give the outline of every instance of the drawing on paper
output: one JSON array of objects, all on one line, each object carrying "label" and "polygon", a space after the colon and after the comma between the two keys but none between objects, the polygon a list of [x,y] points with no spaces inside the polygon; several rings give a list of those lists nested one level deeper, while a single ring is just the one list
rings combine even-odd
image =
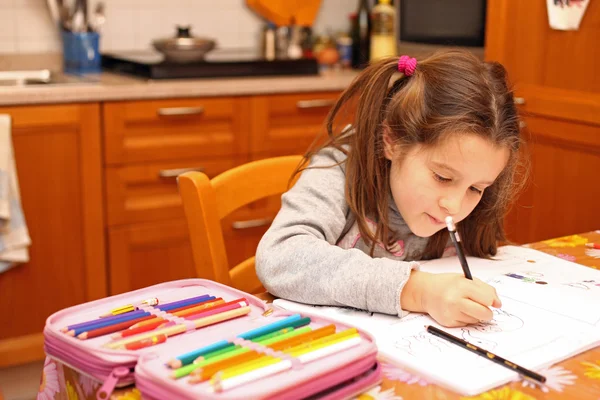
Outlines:
[{"label": "drawing on paper", "polygon": [[[492,350],[499,344],[487,336],[490,334],[515,331],[520,329],[524,326],[524,322],[519,316],[500,309],[493,309],[494,316],[493,320],[471,325],[461,328],[461,336],[465,340],[488,350]],[[441,352],[449,347],[449,343],[430,334],[423,330],[417,334],[406,336],[396,340],[394,344],[396,348],[404,351],[416,357],[424,351],[434,351]]]},{"label": "drawing on paper", "polygon": [[522,282],[529,283],[533,283],[543,285],[549,284],[547,282],[540,279],[539,278],[543,277],[543,274],[535,272],[514,273],[513,272],[505,274],[505,276],[521,280]]},{"label": "drawing on paper", "polygon": [[471,330],[467,328],[461,328],[461,335],[464,340],[475,345],[487,350],[492,350],[496,347],[498,343],[492,340],[487,339],[480,337],[476,335],[473,335]]},{"label": "drawing on paper", "polygon": [[576,288],[585,290],[589,290],[594,287],[596,287],[600,288],[600,282],[593,280],[585,280],[581,281],[568,283],[565,283],[564,285]]},{"label": "drawing on paper", "polygon": [[409,336],[403,337],[395,341],[394,346],[399,349],[404,351],[416,357],[424,351],[431,351],[433,350],[441,353],[446,349],[451,348],[452,344],[441,339],[425,331],[422,331],[417,334]]}]

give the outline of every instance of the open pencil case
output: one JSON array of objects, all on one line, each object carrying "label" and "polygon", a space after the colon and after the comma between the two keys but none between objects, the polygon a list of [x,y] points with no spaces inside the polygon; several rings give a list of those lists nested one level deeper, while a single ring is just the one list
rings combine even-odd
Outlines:
[{"label": "open pencil case", "polygon": [[[377,351],[374,339],[367,333],[329,319],[307,313],[300,315],[268,306],[257,297],[218,283],[201,279],[187,279],[164,283],[75,306],[56,312],[47,319],[44,331],[46,355],[104,384],[97,393],[97,399],[108,399],[115,387],[122,387],[134,383],[145,399],[192,399],[203,398],[226,399],[338,399],[349,398],[377,384],[381,379],[381,369],[376,359]],[[232,371],[221,371],[211,378],[192,385],[193,375],[175,379],[169,362],[184,354],[190,354],[223,342],[235,347],[240,353],[253,351],[273,361],[261,369],[256,367],[245,374],[221,375]],[[64,332],[65,327],[78,326],[87,321],[100,321],[99,316],[127,304],[138,305],[141,309],[135,313],[150,313],[149,318],[163,318],[166,324],[152,331],[125,339],[113,339],[114,333],[83,340]],[[244,313],[229,319],[199,327],[194,324],[214,317],[193,320],[176,316],[175,310],[160,311],[160,306],[207,296],[228,304],[241,299]],[[283,343],[289,329],[265,331],[268,335],[257,337],[257,332],[295,319],[305,323],[287,334],[293,342],[292,334],[300,338],[311,332],[333,329],[339,335],[354,331],[352,340],[344,341],[345,345],[328,344],[327,349],[318,349],[317,343],[330,337],[295,344],[297,352],[288,354],[288,349],[266,344],[278,341]],[[185,330],[180,334],[160,335],[163,340],[156,342],[156,336],[152,337],[153,345],[132,350],[116,345],[150,335],[154,332],[179,327]],[[150,298],[158,298],[158,306],[139,305],[142,301]],[[127,313],[112,317],[115,322],[123,316],[128,317]],[[275,334],[282,337],[260,341]],[[228,366],[234,369],[242,366],[243,361],[240,357],[240,365]]]}]

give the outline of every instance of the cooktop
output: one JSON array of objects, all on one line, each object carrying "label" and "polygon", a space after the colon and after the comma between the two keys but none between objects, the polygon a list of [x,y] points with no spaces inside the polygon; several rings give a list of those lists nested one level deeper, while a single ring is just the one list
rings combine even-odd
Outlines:
[{"label": "cooktop", "polygon": [[207,53],[202,61],[190,63],[176,63],[165,60],[162,54],[151,50],[147,51],[113,52],[102,54],[102,68],[108,71],[133,75],[149,79],[175,79],[198,78],[235,77],[288,75],[318,75],[318,64],[315,58],[287,59],[278,59],[270,61],[263,58],[255,50],[237,49],[218,49]]}]

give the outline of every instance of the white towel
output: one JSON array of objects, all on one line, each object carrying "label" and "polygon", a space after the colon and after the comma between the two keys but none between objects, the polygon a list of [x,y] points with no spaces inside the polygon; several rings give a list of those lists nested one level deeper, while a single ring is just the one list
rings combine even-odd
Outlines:
[{"label": "white towel", "polygon": [[11,134],[11,120],[9,115],[0,115],[0,272],[3,272],[18,263],[24,263],[29,261],[28,247],[31,243],[20,200],[20,195]]}]

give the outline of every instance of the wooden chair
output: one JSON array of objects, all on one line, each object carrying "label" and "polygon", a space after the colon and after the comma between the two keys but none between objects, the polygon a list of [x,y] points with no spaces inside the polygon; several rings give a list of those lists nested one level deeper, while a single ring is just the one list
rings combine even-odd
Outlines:
[{"label": "wooden chair", "polygon": [[210,180],[203,172],[187,172],[178,176],[178,184],[186,216],[197,277],[211,280],[235,287],[249,293],[256,293],[264,290],[255,273],[254,256],[230,268],[228,262],[221,224],[221,220],[235,210],[254,201],[270,196],[284,193],[290,186],[290,177],[302,159],[300,155],[277,157],[251,162],[226,171]]}]

